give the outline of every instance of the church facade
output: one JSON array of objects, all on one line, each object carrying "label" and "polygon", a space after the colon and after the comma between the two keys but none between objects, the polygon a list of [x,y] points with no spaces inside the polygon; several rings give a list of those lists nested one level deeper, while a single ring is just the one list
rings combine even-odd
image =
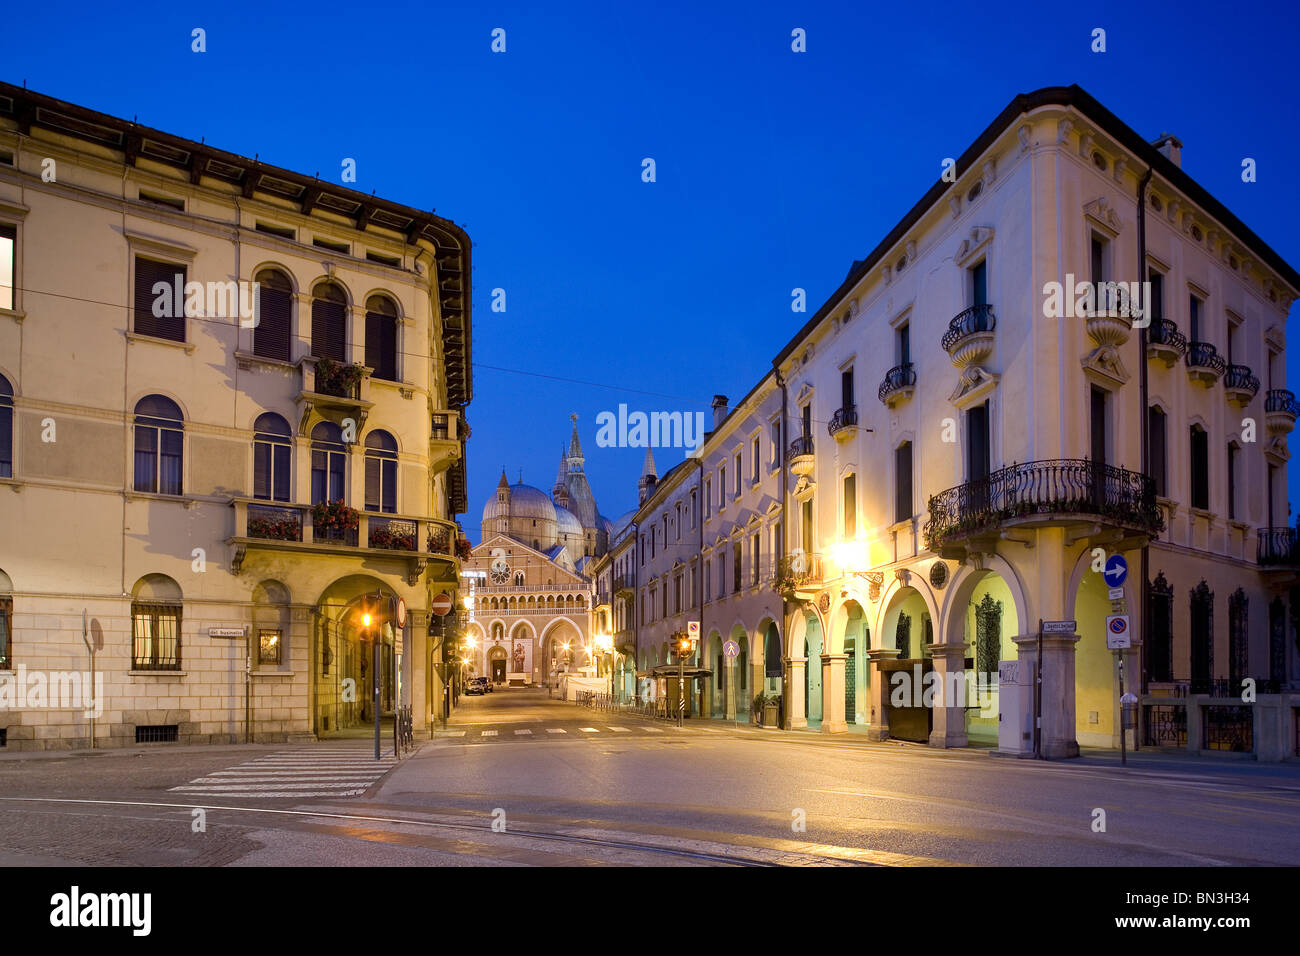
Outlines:
[{"label": "church facade", "polygon": [[475,579],[472,614],[465,631],[464,653],[467,676],[487,676],[495,682],[519,685],[550,684],[562,672],[591,672],[594,662],[590,621],[591,583],[588,572],[590,563],[606,553],[613,522],[601,515],[584,471],[585,461],[577,429],[575,415],[570,442],[561,452],[558,472],[550,494],[520,480],[512,485],[503,471],[496,489],[483,507],[480,544],[473,549],[464,569]]}]

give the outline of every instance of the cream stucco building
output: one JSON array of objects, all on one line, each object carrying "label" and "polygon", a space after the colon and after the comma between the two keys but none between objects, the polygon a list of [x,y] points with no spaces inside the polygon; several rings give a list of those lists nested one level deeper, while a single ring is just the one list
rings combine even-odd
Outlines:
[{"label": "cream stucco building", "polygon": [[[729,411],[723,398],[700,454],[651,484],[636,513],[612,533],[610,553],[595,569],[599,606],[642,671],[665,661],[665,639],[690,619],[702,620],[705,713],[744,718],[746,696],[780,692],[785,726],[913,739],[941,747],[979,744],[1067,757],[1083,746],[1118,747],[1121,733],[1117,655],[1106,647],[1107,617],[1128,611],[1132,646],[1123,653],[1126,687],[1140,699],[1137,744],[1191,750],[1236,750],[1273,760],[1297,753],[1300,674],[1295,627],[1300,554],[1286,495],[1287,439],[1298,410],[1285,381],[1285,324],[1300,289],[1300,274],[1181,169],[1179,141],[1169,135],[1147,142],[1078,87],[1044,89],[1015,98],[787,343],[745,399]],[[1125,557],[1131,577],[1115,599],[1097,564]],[[1148,328],[1106,284],[1129,282],[1148,309]],[[975,692],[924,703],[921,685],[935,680]],[[1043,685],[1038,739],[1032,679],[1041,659]],[[718,646],[732,638],[742,649],[734,663],[719,659]],[[1085,287],[1108,297],[1087,314]],[[1038,621],[1058,622],[1040,645]]]},{"label": "cream stucco building", "polygon": [[[441,619],[429,620],[430,596],[458,590],[459,512],[465,511],[464,408],[470,400],[470,241],[462,229],[437,216],[7,85],[0,85],[0,281],[0,447],[0,678],[90,671],[89,641],[104,689],[93,707],[27,696],[0,709],[0,743],[25,749],[88,745],[108,746],[145,741],[275,741],[345,733],[370,721],[376,682],[383,714],[410,704],[418,734],[442,708]],[[376,617],[367,632],[359,615],[368,601]],[[388,611],[400,600],[406,608],[404,627]],[[381,645],[379,674],[370,663],[375,638]]]}]

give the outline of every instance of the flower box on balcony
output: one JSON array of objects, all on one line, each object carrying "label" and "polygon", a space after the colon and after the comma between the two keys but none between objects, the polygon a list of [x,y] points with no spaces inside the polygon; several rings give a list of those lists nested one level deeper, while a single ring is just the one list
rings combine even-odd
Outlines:
[{"label": "flower box on balcony", "polygon": [[316,362],[314,376],[314,391],[320,394],[344,398],[355,399],[359,397],[359,389],[364,371],[363,366],[337,363],[327,358],[321,358]]},{"label": "flower box on balcony", "polygon": [[466,538],[458,538],[456,542],[456,557],[462,561],[467,560],[471,557],[472,547],[470,541]]},{"label": "flower box on balcony", "polygon": [[388,519],[384,524],[377,519],[372,518],[369,534],[369,546],[373,548],[395,550],[416,551],[417,528],[413,522]]},{"label": "flower box on balcony", "polygon": [[249,514],[247,524],[247,537],[273,540],[296,541],[301,540],[301,524],[297,513],[278,513],[280,514],[257,515]]},{"label": "flower box on balcony", "polygon": [[359,512],[340,501],[318,502],[312,507],[313,531],[314,539],[320,541],[331,541],[347,543],[353,543],[355,530],[359,527],[360,517]]}]

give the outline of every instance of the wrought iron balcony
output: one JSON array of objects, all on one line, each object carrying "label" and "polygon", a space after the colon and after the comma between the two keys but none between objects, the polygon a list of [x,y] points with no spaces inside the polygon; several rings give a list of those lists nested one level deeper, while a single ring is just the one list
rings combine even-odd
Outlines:
[{"label": "wrought iron balcony", "polygon": [[806,476],[812,472],[814,463],[813,441],[811,436],[802,436],[791,442],[788,451],[788,457],[792,473],[798,476]]},{"label": "wrought iron balcony", "polygon": [[1300,566],[1300,535],[1295,527],[1261,527],[1258,531],[1257,563],[1262,566]]},{"label": "wrought iron balcony", "polygon": [[878,396],[881,402],[892,408],[898,403],[912,396],[917,379],[914,364],[909,362],[893,367],[887,372],[883,381],[879,387]]},{"label": "wrought iron balcony", "polygon": [[822,558],[821,554],[798,550],[781,558],[777,576],[773,583],[773,589],[787,599],[809,595],[820,588],[822,580]]},{"label": "wrought iron balcony", "polygon": [[612,587],[614,595],[632,594],[633,588],[630,577],[623,575],[614,576]]},{"label": "wrought iron balcony", "polygon": [[856,405],[847,405],[836,411],[828,425],[828,433],[838,441],[849,441],[857,435],[858,415]]},{"label": "wrought iron balcony", "polygon": [[1299,408],[1294,394],[1286,389],[1271,389],[1266,393],[1265,408],[1266,428],[1270,435],[1277,437],[1283,437],[1293,429]]},{"label": "wrought iron balcony", "polygon": [[1190,378],[1207,387],[1220,379],[1226,371],[1226,363],[1223,357],[1218,354],[1216,347],[1209,343],[1193,341],[1188,344],[1188,349],[1185,359]]},{"label": "wrought iron balcony", "polygon": [[227,542],[232,548],[231,567],[237,574],[248,554],[257,554],[278,561],[309,555],[350,560],[360,567],[388,559],[396,569],[405,570],[409,585],[415,585],[427,567],[434,565],[435,580],[450,576],[454,581],[458,566],[452,547],[458,533],[455,523],[438,518],[373,514],[363,511],[357,512],[356,527],[346,528],[318,526],[313,522],[312,506],[295,503],[274,503],[257,499],[231,498],[234,514],[234,532]]},{"label": "wrought iron balcony", "polygon": [[985,304],[965,309],[951,320],[947,331],[941,339],[941,345],[958,368],[965,368],[970,365],[985,363],[992,353],[994,331],[996,327],[996,318],[991,305]]},{"label": "wrought iron balcony", "polygon": [[1164,362],[1170,368],[1186,354],[1188,345],[1186,337],[1179,331],[1175,323],[1168,319],[1163,318],[1153,320],[1148,330],[1147,343],[1147,358],[1158,359]]},{"label": "wrought iron balcony", "polygon": [[1042,525],[1076,523],[1082,518],[1151,537],[1163,529],[1163,519],[1156,502],[1154,480],[1149,476],[1089,460],[1071,459],[1017,463],[972,482],[953,487],[930,498],[928,522],[924,531],[928,549],[937,553],[960,548],[965,539],[996,534],[1006,523]]},{"label": "wrought iron balcony", "polygon": [[1249,367],[1243,365],[1231,364],[1226,367],[1224,382],[1225,393],[1228,399],[1243,407],[1247,405],[1258,394],[1260,387],[1259,379],[1254,375]]}]

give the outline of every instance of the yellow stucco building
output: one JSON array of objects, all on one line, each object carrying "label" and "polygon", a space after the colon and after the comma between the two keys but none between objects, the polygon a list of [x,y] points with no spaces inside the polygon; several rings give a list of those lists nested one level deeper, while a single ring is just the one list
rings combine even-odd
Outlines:
[{"label": "yellow stucco building", "polygon": [[[461,228],[438,216],[0,83],[0,570],[0,679],[13,693],[0,707],[0,743],[19,750],[87,746],[117,746],[146,741],[279,741],[345,733],[371,721],[375,686],[384,716],[410,705],[418,735],[442,708],[441,618],[429,619],[431,597],[457,591],[462,539],[454,517],[465,510],[465,406],[470,402],[470,240]],[[71,673],[100,694],[70,694]],[[362,628],[359,610],[367,602],[376,613],[372,628]],[[49,678],[44,701],[32,690],[38,674]],[[373,640],[380,642],[379,674],[372,664]]]}]

